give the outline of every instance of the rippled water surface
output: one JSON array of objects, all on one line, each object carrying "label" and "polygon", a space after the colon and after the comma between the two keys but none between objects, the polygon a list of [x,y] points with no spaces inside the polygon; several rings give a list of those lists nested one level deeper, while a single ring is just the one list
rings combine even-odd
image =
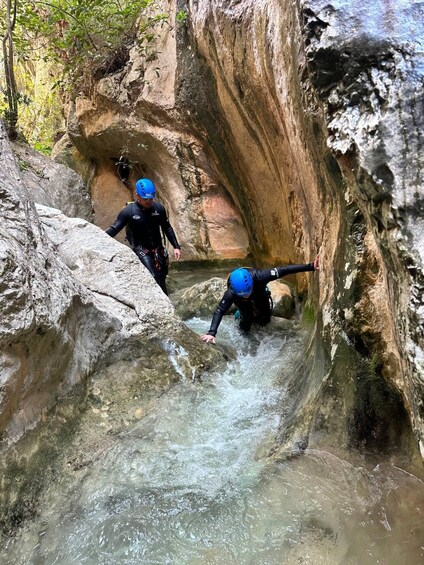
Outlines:
[{"label": "rippled water surface", "polygon": [[[225,318],[219,337],[238,349],[238,360],[230,363],[225,373],[196,383],[181,383],[158,399],[154,409],[126,434],[121,435],[101,460],[95,462],[88,473],[68,490],[61,490],[60,484],[51,486],[40,516],[14,541],[0,551],[0,563],[69,564],[280,564],[285,563],[362,564],[366,563],[413,564],[424,563],[424,485],[419,479],[398,468],[383,462],[372,471],[355,467],[326,452],[309,451],[304,455],[281,463],[270,463],[261,455],[277,429],[286,397],[285,382],[302,350],[302,339],[292,335],[288,339],[281,331],[261,330],[246,338],[234,332],[232,320]],[[192,320],[190,326],[201,334],[207,325],[206,321]]]}]

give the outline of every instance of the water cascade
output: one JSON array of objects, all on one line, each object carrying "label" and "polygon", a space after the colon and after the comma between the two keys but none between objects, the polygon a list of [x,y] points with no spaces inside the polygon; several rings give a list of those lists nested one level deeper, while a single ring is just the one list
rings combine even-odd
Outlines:
[{"label": "water cascade", "polygon": [[[155,401],[136,425],[118,435],[102,456],[72,481],[59,481],[48,488],[38,516],[0,550],[0,562],[5,563],[70,564],[187,564],[204,564],[358,563],[421,563],[424,555],[424,485],[419,478],[387,461],[382,461],[372,469],[353,465],[327,452],[308,450],[303,454],[276,461],[267,457],[287,401],[287,383],[304,351],[304,335],[295,327],[283,330],[274,324],[247,337],[234,332],[234,321],[227,317],[220,328],[220,342],[237,351],[237,359],[229,362],[225,371],[196,382],[181,382]],[[208,322],[193,318],[188,325],[200,334]]]}]

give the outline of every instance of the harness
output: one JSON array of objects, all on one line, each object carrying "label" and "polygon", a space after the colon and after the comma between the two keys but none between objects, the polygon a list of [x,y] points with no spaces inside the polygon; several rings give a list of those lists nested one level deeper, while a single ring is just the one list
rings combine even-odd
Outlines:
[{"label": "harness", "polygon": [[149,255],[153,256],[154,262],[154,267],[155,271],[161,271],[165,265],[167,266],[169,262],[169,255],[167,250],[163,246],[153,249],[149,249],[140,247],[136,248],[137,254],[142,257]]},{"label": "harness", "polygon": [[[273,301],[270,289],[266,285],[265,289],[265,293],[267,294],[270,310],[271,314],[272,313],[274,304]],[[254,317],[259,317],[260,312],[259,311],[254,301],[255,300],[251,300],[252,304],[253,313]]]}]

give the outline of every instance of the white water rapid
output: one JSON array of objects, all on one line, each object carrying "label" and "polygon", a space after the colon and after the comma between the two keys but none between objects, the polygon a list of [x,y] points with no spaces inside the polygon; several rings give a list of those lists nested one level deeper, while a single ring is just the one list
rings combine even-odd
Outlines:
[{"label": "white water rapid", "polygon": [[[209,377],[201,382],[182,382],[160,397],[153,408],[129,431],[120,435],[101,460],[96,461],[82,479],[71,486],[51,485],[37,517],[0,552],[0,563],[48,565],[59,564],[209,565],[354,564],[380,563],[398,565],[424,562],[424,485],[419,479],[386,462],[371,470],[353,466],[329,453],[312,451],[282,462],[271,462],[266,458],[267,449],[278,428],[286,397],[285,385],[302,350],[303,340],[299,334],[268,328],[254,331],[248,338],[235,333],[232,318],[225,317],[218,338],[237,349],[237,360],[229,363],[225,373]],[[193,320],[188,324],[199,333],[204,331],[207,321]]]}]

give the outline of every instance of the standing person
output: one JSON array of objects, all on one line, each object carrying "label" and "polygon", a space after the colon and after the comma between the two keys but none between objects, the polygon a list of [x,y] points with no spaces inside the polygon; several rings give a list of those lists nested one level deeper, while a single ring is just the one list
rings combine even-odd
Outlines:
[{"label": "standing person", "polygon": [[149,270],[165,294],[168,294],[165,280],[168,273],[168,255],[163,243],[161,230],[174,248],[175,259],[179,261],[181,254],[180,247],[173,229],[169,222],[165,207],[160,203],[155,201],[156,191],[154,183],[150,179],[142,178],[137,181],[135,187],[135,202],[128,203],[120,212],[115,221],[105,232],[113,238],[126,226],[126,237],[131,247],[145,267]]},{"label": "standing person", "polygon": [[238,268],[231,272],[227,281],[228,287],[214,313],[210,328],[207,334],[201,336],[202,340],[208,343],[216,343],[215,337],[223,316],[228,311],[232,304],[236,305],[240,314],[240,329],[245,332],[249,331],[253,322],[265,325],[271,321],[271,308],[270,293],[266,286],[270,281],[278,279],[287,275],[302,272],[319,270],[319,259],[317,255],[315,260],[309,264],[288,266],[262,270],[247,268]]}]

